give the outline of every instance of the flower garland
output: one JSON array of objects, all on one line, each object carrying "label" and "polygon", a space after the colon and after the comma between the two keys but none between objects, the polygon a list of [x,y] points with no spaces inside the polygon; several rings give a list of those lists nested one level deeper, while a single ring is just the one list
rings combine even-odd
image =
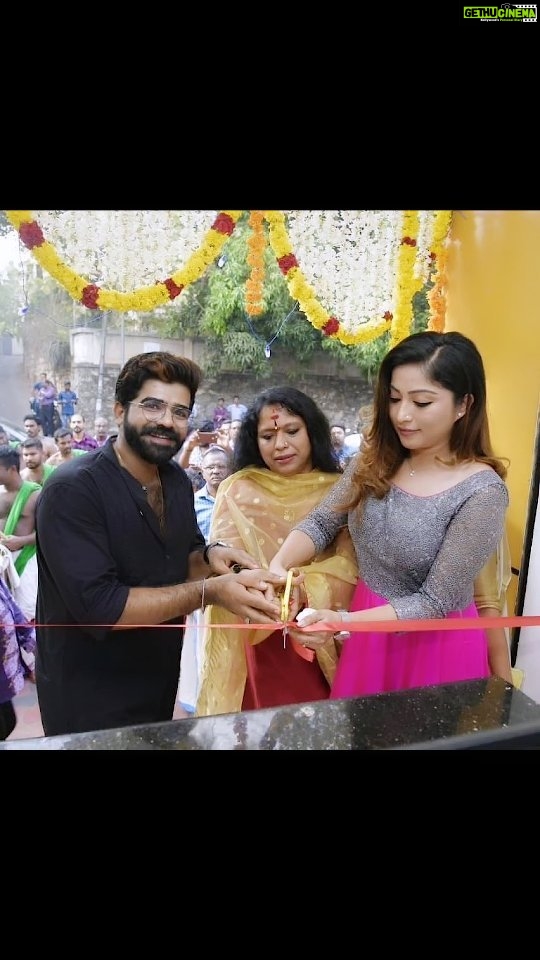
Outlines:
[{"label": "flower garland", "polygon": [[433,231],[433,240],[431,254],[435,267],[434,285],[428,294],[428,302],[430,310],[430,318],[428,324],[428,329],[438,332],[443,332],[445,328],[446,316],[447,275],[448,244],[452,215],[452,211],[437,211]]},{"label": "flower garland", "polygon": [[392,320],[391,328],[390,349],[410,334],[413,316],[413,296],[423,286],[423,280],[421,276],[415,277],[415,273],[417,237],[420,223],[418,211],[405,211],[403,217],[403,234],[400,246],[396,278],[395,302],[396,306]]},{"label": "flower garland", "polygon": [[225,242],[233,232],[242,211],[220,211],[198,250],[191,255],[184,267],[175,272],[171,276],[152,285],[125,292],[104,289],[92,283],[72,269],[64,262],[53,245],[47,242],[40,226],[33,216],[32,211],[6,211],[6,218],[18,231],[21,240],[41,266],[63,286],[75,301],[90,309],[150,312],[157,307],[175,299],[187,286],[199,278],[210,264],[219,254]]},{"label": "flower garland", "polygon": [[366,323],[394,310],[393,300],[399,245],[402,234],[403,211],[327,210],[284,211],[288,237],[306,280],[315,292],[318,300],[329,313],[339,319],[341,329],[353,334]]},{"label": "flower garland", "polygon": [[[435,260],[439,262],[438,279],[439,287],[445,283],[445,253],[443,247],[452,211],[376,211],[370,212],[354,211],[359,225],[355,232],[341,211],[310,211],[298,218],[300,225],[296,230],[298,247],[303,250],[305,245],[301,227],[306,231],[310,215],[313,219],[318,214],[317,230],[310,229],[316,240],[305,248],[314,279],[323,290],[326,282],[326,298],[330,299],[329,279],[321,265],[327,260],[332,268],[338,260],[340,266],[333,278],[336,299],[348,313],[347,320],[338,317],[323,306],[320,295],[308,281],[294,252],[283,211],[264,211],[270,230],[270,242],[279,266],[287,281],[291,296],[295,298],[311,323],[324,334],[348,345],[366,343],[391,330],[390,348],[411,333],[413,317],[413,300],[428,278]],[[355,285],[358,304],[341,289],[346,283]],[[344,252],[340,244],[343,235],[349,240],[352,251]],[[325,229],[325,214],[334,216],[334,221],[329,228]],[[332,247],[330,255],[326,254],[323,243]],[[379,318],[373,319],[373,311],[380,309]],[[358,322],[357,315],[370,317]],[[290,216],[294,220],[297,212],[293,211]],[[343,263],[348,266],[343,274]],[[342,215],[342,224],[336,215]],[[374,249],[378,246],[379,257]]]},{"label": "flower garland", "polygon": [[[284,211],[249,211],[248,262],[252,271],[246,283],[246,311],[253,317],[264,310],[264,251],[266,243],[264,221],[269,223],[269,241],[290,293],[313,326],[346,345],[365,344],[390,330],[392,347],[412,331],[413,297],[432,274],[435,283],[429,295],[430,317],[428,329],[444,330],[447,282],[447,250],[451,211],[289,211],[288,222]],[[185,221],[183,243],[170,258],[188,257],[184,267],[163,280],[126,292],[105,288],[91,281],[65,262],[54,244],[46,240],[43,226],[38,223],[32,211],[5,211],[8,220],[18,231],[19,237],[42,267],[66,289],[75,301],[90,309],[149,312],[179,296],[183,289],[202,275],[233,232],[242,211],[221,211],[200,242],[201,230],[205,230],[204,214],[193,211],[198,223]],[[84,225],[67,211],[63,219],[54,212],[42,211],[42,221],[59,244],[71,236],[84,234]],[[75,251],[77,266],[86,262],[87,250],[98,249],[89,229]],[[143,224],[144,251],[149,252],[152,234],[159,226],[149,213]],[[116,281],[129,283],[129,276],[133,276],[133,255]],[[163,240],[154,250],[155,264],[163,262]],[[301,252],[303,266],[301,270],[294,248]],[[95,271],[94,276],[102,276],[103,264]],[[152,276],[151,263],[147,263],[147,276]],[[119,262],[112,247],[113,264]],[[194,242],[201,244],[192,254]],[[297,239],[291,242],[291,230]]]},{"label": "flower garland", "polygon": [[432,251],[431,247],[432,241],[432,234],[434,219],[437,211],[418,211],[419,215],[419,225],[416,240],[416,262],[414,271],[416,277],[422,277],[424,284],[428,282],[431,276],[433,267]]},{"label": "flower garland", "polygon": [[298,301],[300,308],[312,324],[326,335],[349,345],[366,343],[380,336],[389,329],[392,316],[388,311],[382,319],[362,324],[361,329],[352,334],[342,328],[338,319],[327,311],[320,303],[313,289],[307,281],[300,268],[295,255],[292,251],[291,245],[285,225],[285,217],[282,211],[265,211],[265,217],[269,225],[269,233],[270,243],[280,269],[285,277],[291,297]]},{"label": "flower garland", "polygon": [[251,273],[246,283],[245,289],[246,293],[246,311],[251,317],[261,314],[263,310],[264,258],[264,253],[266,242],[264,231],[264,215],[262,211],[251,210],[249,218],[249,224],[251,228],[251,233],[247,241],[248,249],[247,262],[251,267]]},{"label": "flower garland", "polygon": [[193,252],[199,249],[219,210],[33,210],[33,214],[47,240],[71,269],[87,278],[88,283],[93,283],[103,288],[129,292],[136,288],[153,285],[158,279],[172,276],[178,266],[186,263]]}]

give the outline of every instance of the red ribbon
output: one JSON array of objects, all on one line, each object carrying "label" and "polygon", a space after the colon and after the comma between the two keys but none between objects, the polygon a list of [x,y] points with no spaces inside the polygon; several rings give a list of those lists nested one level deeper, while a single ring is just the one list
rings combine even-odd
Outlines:
[{"label": "red ribbon", "polygon": [[[540,626],[540,615],[533,616],[516,616],[478,617],[443,619],[404,620],[349,622],[345,624],[348,630],[355,633],[372,632],[390,633],[395,632],[428,632],[432,630],[487,629],[498,627],[521,627]],[[296,621],[275,624],[275,630],[286,627],[308,634],[321,631],[321,623],[327,631],[338,632],[344,630],[344,623],[341,619],[337,622],[325,621],[301,628]],[[269,624],[257,624],[253,622],[249,624],[242,623],[212,624],[214,628],[229,629],[268,630]],[[185,624],[140,624],[123,625],[122,629],[158,628],[165,629],[185,629]],[[56,627],[76,627],[76,624],[55,623],[42,624],[28,621],[14,626]],[[81,627],[104,628],[112,629],[117,624],[97,623],[77,624]],[[196,628],[201,629],[206,625],[202,624]]]}]

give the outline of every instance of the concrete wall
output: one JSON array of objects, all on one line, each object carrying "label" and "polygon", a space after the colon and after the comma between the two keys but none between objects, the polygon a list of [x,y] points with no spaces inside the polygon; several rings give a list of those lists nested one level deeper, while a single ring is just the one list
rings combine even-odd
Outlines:
[{"label": "concrete wall", "polygon": [[341,422],[351,432],[356,432],[358,408],[372,401],[372,389],[354,366],[340,364],[333,359],[319,358],[307,368],[299,369],[294,357],[272,357],[270,361],[272,377],[262,380],[249,374],[222,373],[215,377],[205,363],[205,346],[203,340],[179,339],[161,339],[147,335],[122,335],[116,332],[107,333],[103,358],[102,353],[103,344],[101,331],[88,328],[76,328],[70,333],[72,361],[71,382],[79,397],[79,409],[90,427],[97,413],[109,417],[111,426],[115,384],[120,370],[126,360],[138,353],[153,350],[166,350],[188,357],[198,363],[204,371],[204,377],[197,395],[198,422],[211,419],[218,397],[223,396],[228,404],[236,394],[248,405],[265,387],[290,382],[314,398],[332,422]]},{"label": "concrete wall", "polygon": [[0,355],[5,356],[13,356],[22,357],[23,353],[23,341],[9,334],[3,334],[0,338]]}]

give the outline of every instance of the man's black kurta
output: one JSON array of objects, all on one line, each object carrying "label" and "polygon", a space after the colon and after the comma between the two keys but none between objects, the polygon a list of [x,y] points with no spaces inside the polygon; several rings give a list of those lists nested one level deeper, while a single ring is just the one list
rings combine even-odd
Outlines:
[{"label": "man's black kurta", "polygon": [[[38,573],[36,681],[44,734],[51,735],[171,720],[178,686],[183,629],[164,625],[112,631],[125,606],[130,588],[162,586],[186,582],[189,554],[206,544],[197,524],[191,483],[182,469],[173,460],[159,468],[165,503],[164,532],[161,536],[158,518],[149,506],[141,485],[119,466],[112,441],[102,448],[58,467],[44,485],[36,507],[36,529]],[[183,617],[169,623],[183,623]]]}]

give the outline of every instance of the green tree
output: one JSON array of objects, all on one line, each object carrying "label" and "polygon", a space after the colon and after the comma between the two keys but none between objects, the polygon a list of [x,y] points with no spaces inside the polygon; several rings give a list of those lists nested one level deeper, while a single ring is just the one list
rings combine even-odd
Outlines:
[{"label": "green tree", "polygon": [[23,305],[23,300],[20,287],[20,278],[18,270],[14,268],[7,271],[7,275],[0,280],[0,333],[9,334],[15,337],[20,337],[22,328],[24,314],[22,313]]},{"label": "green tree", "polygon": [[[273,354],[286,344],[296,341],[301,350],[300,361],[304,361],[314,349],[312,333],[305,330],[305,319],[295,306],[271,250],[267,245],[264,256],[265,276],[263,313],[256,317],[250,317],[245,310],[245,284],[250,274],[250,267],[247,262],[248,214],[243,214],[217,261],[208,268],[203,277],[184,291],[179,300],[163,309],[162,326],[167,336],[176,337],[188,336],[204,338],[208,365],[217,373],[224,370],[255,373],[263,379],[272,375],[265,349]],[[290,331],[301,326],[304,334],[300,337]]]},{"label": "green tree", "polygon": [[[258,317],[250,317],[245,310],[245,283],[251,270],[247,262],[247,240],[249,235],[248,214],[244,214],[239,220],[235,231],[226,244],[218,261],[210,267],[202,278],[182,293],[179,304],[164,307],[163,329],[167,336],[197,336],[205,339],[209,364],[216,373],[225,369],[253,372],[265,380],[273,375],[265,350],[278,357],[283,354],[295,357],[300,365],[306,365],[322,352],[328,352],[341,363],[354,365],[371,382],[388,348],[389,333],[363,345],[349,346],[327,337],[314,327],[290,297],[285,279],[281,273],[268,243],[265,250],[264,310]],[[429,314],[425,288],[414,300],[414,330],[425,329]]]}]

